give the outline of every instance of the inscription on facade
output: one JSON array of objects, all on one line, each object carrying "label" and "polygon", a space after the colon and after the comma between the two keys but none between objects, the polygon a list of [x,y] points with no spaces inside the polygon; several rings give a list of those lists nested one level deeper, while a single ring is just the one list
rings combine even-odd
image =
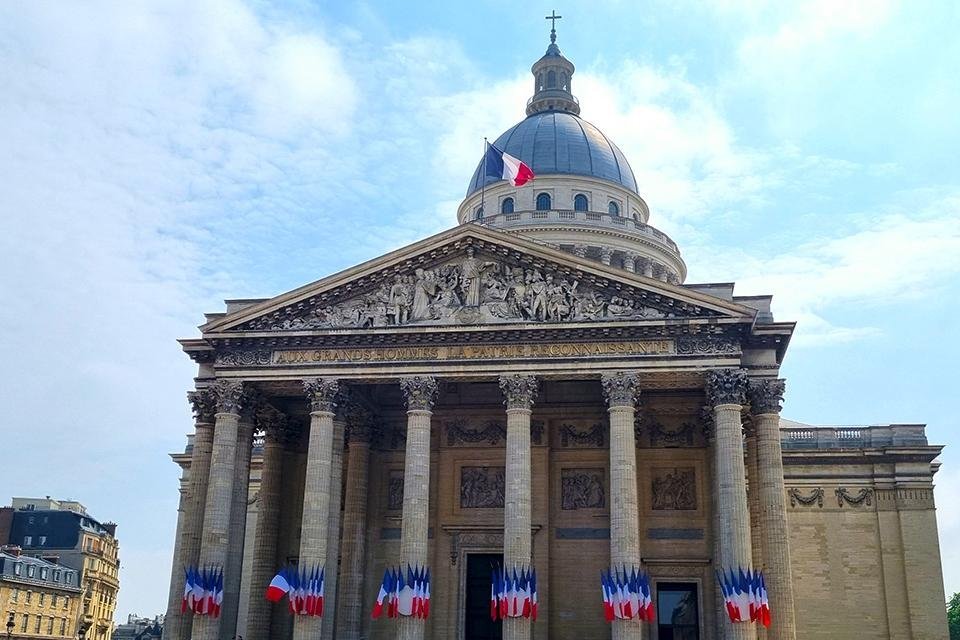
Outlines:
[{"label": "inscription on facade", "polygon": [[691,467],[678,467],[680,468],[658,469],[652,469],[652,509],[657,510],[695,510],[697,507],[695,483],[695,470]]},{"label": "inscription on facade", "polygon": [[484,466],[480,467],[461,467],[460,498],[460,508],[503,508],[505,501],[505,467],[495,467]]},{"label": "inscription on facade", "polygon": [[370,347],[274,351],[270,362],[274,365],[305,365],[321,363],[472,360],[506,359],[604,357],[658,355],[669,355],[675,352],[674,341],[670,339],[652,340],[584,342],[575,343],[484,345],[385,347]]},{"label": "inscription on facade", "polygon": [[606,507],[605,477],[603,468],[589,468],[587,469],[563,469],[561,473],[561,509],[566,510],[593,509]]}]

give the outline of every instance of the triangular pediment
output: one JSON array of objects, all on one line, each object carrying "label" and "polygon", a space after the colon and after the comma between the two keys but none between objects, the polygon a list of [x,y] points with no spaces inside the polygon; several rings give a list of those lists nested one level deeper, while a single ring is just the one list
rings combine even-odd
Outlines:
[{"label": "triangular pediment", "polygon": [[468,223],[287,293],[219,317],[202,326],[203,334],[282,332],[314,332],[412,327],[443,327],[528,324],[539,325],[579,323],[733,319],[750,322],[757,313],[748,307],[586,260],[519,237]]}]

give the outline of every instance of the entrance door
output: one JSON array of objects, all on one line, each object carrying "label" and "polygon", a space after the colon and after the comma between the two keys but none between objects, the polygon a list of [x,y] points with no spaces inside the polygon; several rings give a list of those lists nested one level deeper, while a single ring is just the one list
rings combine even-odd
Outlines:
[{"label": "entrance door", "polygon": [[503,558],[502,554],[478,554],[471,553],[466,556],[467,567],[465,608],[465,640],[502,640],[502,623],[492,621],[490,617],[490,597],[493,566],[502,564]]},{"label": "entrance door", "polygon": [[696,583],[679,583],[657,582],[657,591],[658,640],[699,640],[699,618],[697,588]]}]

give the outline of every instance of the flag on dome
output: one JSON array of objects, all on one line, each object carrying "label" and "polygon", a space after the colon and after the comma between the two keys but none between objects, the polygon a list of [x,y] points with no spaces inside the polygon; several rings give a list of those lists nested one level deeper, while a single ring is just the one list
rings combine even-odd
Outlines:
[{"label": "flag on dome", "polygon": [[521,186],[536,177],[531,168],[520,160],[508,154],[488,142],[484,158],[484,175],[510,181],[513,186]]}]

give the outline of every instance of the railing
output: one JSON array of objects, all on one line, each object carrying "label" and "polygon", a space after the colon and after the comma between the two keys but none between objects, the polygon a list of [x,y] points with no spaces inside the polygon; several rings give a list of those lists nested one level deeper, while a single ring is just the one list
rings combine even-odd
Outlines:
[{"label": "railing", "polygon": [[823,449],[852,449],[876,447],[907,446],[924,446],[928,445],[924,425],[910,424],[859,426],[819,426],[804,428],[790,428],[781,430],[781,445],[784,450]]},{"label": "railing", "polygon": [[585,211],[559,210],[554,209],[545,211],[522,211],[489,215],[475,221],[486,226],[499,227],[521,226],[527,224],[535,224],[545,221],[568,222],[577,222],[587,226],[622,229],[653,239],[666,246],[674,252],[679,253],[676,243],[668,236],[654,227],[625,216],[617,216],[606,213]]}]

